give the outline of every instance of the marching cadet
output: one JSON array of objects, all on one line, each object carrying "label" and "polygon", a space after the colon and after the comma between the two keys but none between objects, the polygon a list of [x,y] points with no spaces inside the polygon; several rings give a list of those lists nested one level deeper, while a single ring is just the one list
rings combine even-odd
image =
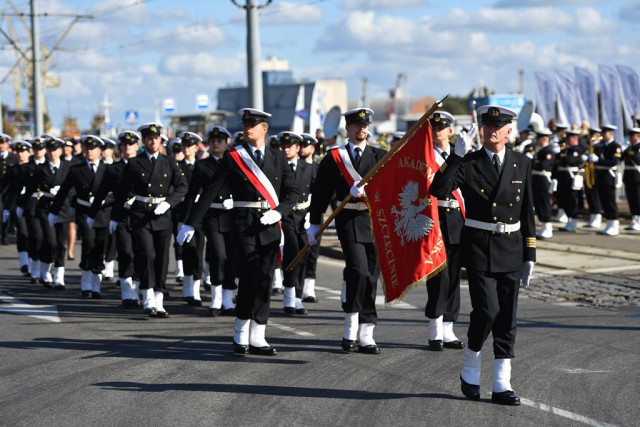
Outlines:
[{"label": "marching cadet", "polygon": [[[129,159],[124,169],[120,184],[115,190],[114,200],[109,227],[111,233],[117,230],[118,225],[128,214],[132,237],[135,242],[136,255],[134,258],[135,270],[140,276],[140,288],[144,296],[143,302],[145,313],[152,317],[166,318],[170,315],[164,308],[163,303],[171,242],[172,223],[170,210],[182,200],[187,191],[187,182],[173,159],[160,153],[162,145],[161,132],[163,128],[159,123],[151,122],[138,127],[146,150],[137,156]],[[125,209],[124,204],[129,199],[130,209]]]},{"label": "marching cadet", "polygon": [[51,205],[49,217],[51,223],[55,223],[71,191],[75,192],[74,203],[75,219],[81,238],[81,256],[80,260],[81,278],[81,297],[97,299],[101,298],[101,290],[102,272],[105,268],[104,261],[104,256],[109,235],[108,230],[110,209],[101,209],[93,220],[88,220],[93,199],[104,177],[107,166],[101,160],[101,155],[104,142],[100,137],[93,135],[84,135],[82,139],[85,160],[69,167],[68,173],[64,180]]},{"label": "marching cadet", "polygon": [[[315,291],[317,261],[319,254],[320,244],[315,244],[309,249],[305,265],[304,280],[302,298],[302,302],[316,303],[318,300]],[[319,163],[315,162],[316,146],[319,144],[318,139],[307,133],[301,133],[302,141],[300,144],[300,157],[308,164],[312,167],[312,182],[315,182],[319,166]],[[307,212],[306,221],[307,225],[309,222],[309,212]],[[321,242],[321,235],[317,240]],[[322,130],[318,129],[320,135]]]},{"label": "marching cadet", "polygon": [[558,156],[556,162],[556,168],[554,172],[558,183],[557,188],[558,203],[564,210],[568,217],[568,221],[565,227],[560,228],[560,231],[572,232],[576,232],[579,195],[583,187],[583,174],[584,170],[579,167],[588,159],[585,146],[579,144],[580,131],[568,130],[566,133],[566,147]]},{"label": "marching cadet", "polygon": [[18,164],[18,159],[16,155],[9,151],[9,144],[12,138],[8,135],[0,132],[0,209],[3,213],[2,224],[0,224],[0,241],[3,246],[7,244],[6,236],[10,221],[10,214],[4,212],[9,212],[10,211],[6,208],[8,200],[8,187],[6,184],[9,170]]},{"label": "marching cadet", "polygon": [[[600,198],[595,183],[590,186],[585,184],[585,194],[589,210],[590,216],[588,223],[583,227],[588,228],[600,228],[602,219],[601,213],[602,209]],[[594,127],[589,129],[589,145],[587,148],[589,154],[595,153],[599,148],[602,139],[601,132],[602,132],[601,128]],[[588,162],[587,167],[589,164],[593,166],[593,162]],[[587,172],[585,169],[585,175]]]},{"label": "marching cadet", "polygon": [[[36,167],[46,161],[46,151],[44,141],[38,137],[33,139],[30,143],[32,147],[33,156],[26,165],[23,166],[23,174],[20,186],[13,187],[16,190],[20,189],[20,193],[17,197],[16,208],[16,216],[25,218],[29,235],[28,253],[31,260],[30,270],[31,274],[31,283],[35,284],[39,283],[41,277],[40,270],[40,253],[44,238],[40,220],[37,214],[37,210],[38,198],[40,193],[36,175]],[[32,193],[27,194],[27,188],[36,188]]]},{"label": "marching cadet", "polygon": [[629,146],[623,153],[624,166],[623,181],[632,217],[632,222],[624,229],[631,230],[640,231],[640,128],[635,127],[629,130]]},{"label": "marching cadet", "polygon": [[363,201],[364,187],[357,186],[362,176],[369,172],[385,155],[385,151],[367,145],[367,132],[374,111],[367,108],[356,108],[342,114],[345,118],[349,143],[345,146],[335,148],[327,152],[320,164],[311,202],[310,213],[310,227],[307,231],[310,244],[318,244],[315,235],[321,225],[324,213],[334,194],[342,201],[349,192],[353,197],[335,219],[336,229],[342,248],[346,264],[342,297],[342,307],[345,314],[344,332],[341,345],[344,351],[351,352],[356,351],[367,354],[379,354],[380,350],[373,337],[373,331],[378,319],[375,304],[379,268],[370,227],[370,218],[367,205]]},{"label": "marching cadet", "polygon": [[461,132],[457,137],[453,155],[449,156],[436,174],[430,188],[430,193],[440,198],[457,188],[461,189],[466,208],[465,225],[461,235],[462,265],[466,267],[472,306],[468,334],[468,347],[464,354],[461,375],[461,391],[471,400],[480,400],[481,349],[490,332],[493,336],[494,362],[492,402],[506,405],[520,405],[520,399],[513,391],[510,383],[511,359],[515,356],[516,312],[520,282],[527,287],[535,259],[535,228],[531,179],[531,160],[523,154],[505,148],[507,139],[512,130],[512,120],[516,118],[516,112],[503,107],[486,105],[477,109],[482,123],[484,148],[470,153],[476,131],[475,125],[469,133]]},{"label": "marching cadet", "polygon": [[[440,227],[446,251],[447,261],[445,268],[437,275],[426,281],[428,299],[425,308],[425,315],[429,320],[429,329],[428,346],[431,351],[441,351],[445,348],[456,349],[464,349],[464,343],[458,339],[453,330],[453,324],[458,318],[460,306],[460,238],[464,222],[464,202],[459,189],[455,189],[445,196],[438,198],[438,214],[440,222]],[[429,117],[436,162],[441,166],[451,153],[451,149],[449,141],[453,132],[452,127],[455,119],[450,113],[441,110],[434,113]]]},{"label": "marching cadet", "polygon": [[[213,318],[221,314],[226,315],[235,315],[234,291],[238,288],[235,282],[236,273],[237,237],[234,232],[233,221],[233,202],[229,188],[225,186],[214,199],[203,218],[201,227],[196,227],[195,237],[202,235],[202,240],[206,235],[206,259],[210,269],[211,287],[211,299],[208,315]],[[225,128],[218,126],[212,126],[207,133],[207,140],[209,144],[209,155],[196,163],[189,185],[189,191],[185,199],[181,221],[184,222],[188,217],[193,205],[207,186],[213,179],[223,157],[229,146],[230,134]],[[199,254],[190,256],[197,256],[202,259],[202,248],[197,248]],[[186,252],[191,242],[184,242]]]},{"label": "marching cadet", "polygon": [[[113,206],[114,201],[113,194],[120,185],[124,170],[129,160],[137,155],[140,140],[140,136],[135,132],[127,130],[122,132],[118,136],[118,148],[120,155],[120,161],[106,166],[106,170],[93,200],[87,220],[87,224],[95,224],[96,218],[102,210]],[[139,276],[134,269],[134,247],[136,243],[132,237],[128,215],[125,214],[118,223],[114,233],[116,241],[118,266],[118,279],[121,289],[121,299],[123,308],[132,308],[140,306],[139,293]],[[132,191],[127,196],[126,209],[130,209],[130,204],[134,202]]]},{"label": "marching cadet", "polygon": [[549,144],[551,132],[546,129],[542,129],[536,133],[536,139],[537,151],[534,155],[532,169],[532,186],[535,211],[541,224],[541,227],[537,234],[538,239],[548,239],[553,237],[551,202],[551,195],[554,190],[554,183],[552,179],[552,172],[555,161],[554,147]]},{"label": "marching cadet", "polygon": [[[201,232],[196,232],[193,239],[188,243],[182,246],[174,242],[174,247],[179,248],[183,264],[183,271],[182,292],[183,300],[190,305],[197,306],[202,306],[200,294],[204,245],[204,237]],[[192,132],[182,132],[179,136],[182,147],[182,152],[185,158],[177,163],[189,186],[190,185],[196,161],[196,152],[198,148],[198,143],[203,140],[200,136]],[[176,223],[182,225],[183,212],[185,208],[185,202],[182,202],[173,210]],[[179,228],[176,224],[176,228],[179,232]]]},{"label": "marching cadet", "polygon": [[[298,201],[289,214],[282,219],[282,227],[284,235],[283,266],[288,266],[298,253],[307,243],[306,229],[309,227],[307,214],[310,202],[310,190],[313,179],[313,167],[298,157],[303,137],[293,132],[285,131],[278,134],[279,141],[300,193]],[[306,256],[290,271],[284,271],[284,283],[283,303],[285,315],[306,315],[307,311],[302,302]]]},{"label": "marching cadet", "polygon": [[[74,138],[64,138],[65,144],[63,148],[63,160],[71,163],[71,165],[75,164],[83,160],[75,156],[74,149]],[[72,219],[69,223],[69,228],[67,240],[67,260],[74,260],[74,250],[76,239],[76,225],[74,221],[73,214]]]},{"label": "marching cadet", "polygon": [[[109,282],[114,281],[114,273],[115,261],[117,256],[116,241],[115,235],[107,233],[108,237],[105,250],[104,248],[104,269],[102,273],[102,282]],[[104,136],[102,140],[104,144],[102,147],[102,163],[109,165],[113,164],[115,160],[115,151],[117,143],[113,140]]]},{"label": "marching cadet", "polygon": [[602,141],[589,157],[589,160],[595,164],[595,183],[604,214],[607,221],[604,229],[598,232],[600,234],[614,236],[619,234],[619,225],[617,204],[616,197],[616,173],[622,157],[622,151],[621,147],[614,139],[615,133],[617,126],[609,124],[601,125],[602,133]]},{"label": "marching cadet", "polygon": [[194,233],[194,227],[199,224],[224,185],[229,185],[233,199],[235,227],[239,238],[239,250],[238,263],[239,285],[236,303],[236,317],[232,351],[237,355],[252,354],[272,356],[277,353],[276,349],[268,344],[265,338],[265,331],[269,315],[271,279],[278,255],[281,236],[279,221],[290,212],[300,195],[283,153],[266,145],[269,114],[255,109],[245,108],[238,111],[242,118],[244,142],[226,152],[212,181],[204,190],[177,238],[182,242],[190,240]]},{"label": "marching cadet", "polygon": [[[182,253],[183,253],[183,248],[174,241],[173,246],[175,263],[174,276],[177,283],[182,283],[184,279],[184,265]],[[172,137],[167,142],[167,147],[169,155],[173,157],[178,165],[184,158],[182,143],[181,137]],[[178,225],[178,209],[172,209],[172,215],[171,213],[173,235],[177,236],[179,230]]]},{"label": "marching cadet", "polygon": [[53,201],[65,180],[69,171],[69,163],[61,160],[64,141],[58,138],[53,137],[46,139],[47,161],[35,167],[35,179],[31,181],[26,189],[27,194],[36,194],[37,201],[36,214],[39,220],[43,235],[43,242],[40,252],[40,275],[44,288],[60,290],[65,290],[64,275],[66,248],[66,240],[68,233],[68,224],[71,218],[71,210],[69,201],[72,195],[64,198],[56,215],[51,212]]},{"label": "marching cadet", "polygon": [[9,169],[3,183],[6,181],[7,191],[7,201],[4,206],[3,219],[9,215],[13,218],[16,226],[16,242],[20,265],[20,271],[26,277],[30,276],[29,241],[28,230],[26,220],[22,215],[18,216],[16,212],[16,203],[19,194],[23,189],[24,174],[30,159],[31,143],[20,140],[12,143],[11,148],[18,158],[18,162],[16,166]]}]

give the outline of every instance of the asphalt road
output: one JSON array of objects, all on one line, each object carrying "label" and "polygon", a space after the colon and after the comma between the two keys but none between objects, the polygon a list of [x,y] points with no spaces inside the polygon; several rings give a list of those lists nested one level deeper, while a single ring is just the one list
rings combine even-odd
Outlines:
[{"label": "asphalt road", "polygon": [[[0,246],[0,361],[0,426],[215,425],[363,425],[372,426],[405,425],[637,425],[639,416],[640,310],[599,309],[544,302],[520,293],[517,357],[513,362],[512,384],[523,400],[521,407],[502,407],[490,402],[492,366],[491,337],[486,343],[483,364],[481,403],[466,400],[458,389],[462,350],[426,351],[427,325],[423,309],[427,296],[423,286],[408,293],[404,304],[379,307],[380,322],[374,335],[383,352],[377,356],[343,353],[340,349],[343,315],[338,302],[342,270],[341,262],[323,256],[319,265],[318,304],[307,304],[309,316],[290,318],[281,314],[282,297],[274,297],[266,339],[280,351],[276,357],[234,356],[231,352],[233,317],[206,318],[206,306],[192,309],[174,297],[165,304],[172,317],[166,320],[145,318],[141,312],[119,308],[119,290],[112,284],[106,285],[102,300],[80,300],[77,261],[70,263],[67,292],[54,293],[19,277],[13,247]],[[454,331],[464,340],[470,307],[466,282],[463,287],[461,315]],[[179,295],[178,287],[172,287],[173,295]]]}]

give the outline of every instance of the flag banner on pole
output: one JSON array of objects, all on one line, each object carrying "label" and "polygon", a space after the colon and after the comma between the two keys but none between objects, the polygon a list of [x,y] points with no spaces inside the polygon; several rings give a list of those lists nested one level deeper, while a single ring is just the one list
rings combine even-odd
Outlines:
[{"label": "flag banner on pole", "polygon": [[579,103],[583,116],[589,123],[591,127],[599,127],[598,105],[596,87],[595,78],[591,72],[584,68],[579,67],[575,67],[575,76],[578,93]]},{"label": "flag banner on pole", "polygon": [[537,112],[543,119],[546,127],[549,122],[549,120],[556,117],[554,105],[555,101],[553,81],[547,74],[540,72],[535,72],[535,76],[537,89]]},{"label": "flag banner on pole", "polygon": [[429,194],[428,190],[438,169],[432,142],[430,125],[427,121],[390,160],[370,179],[365,188],[370,210],[372,230],[383,280],[386,302],[401,299],[410,288],[440,272],[446,265],[446,254],[439,224],[437,199]]},{"label": "flag banner on pole", "polygon": [[634,115],[638,118],[640,118],[640,91],[638,74],[631,68],[627,66],[616,65],[621,84],[621,88],[623,96],[624,115],[626,122],[628,128],[636,127],[634,119]]},{"label": "flag banner on pole", "polygon": [[617,72],[613,67],[601,64],[599,67],[599,72],[601,96],[602,120],[602,125],[609,124],[617,126],[615,133],[615,138],[620,144],[623,140],[623,126],[622,106],[620,82]]},{"label": "flag banner on pole", "polygon": [[[571,73],[560,69],[556,69],[556,85],[558,92],[558,102],[559,120],[569,125],[570,129],[572,125],[581,125],[582,121],[577,101],[577,90],[574,77]],[[561,110],[564,115],[564,120],[560,119],[561,115]]]}]

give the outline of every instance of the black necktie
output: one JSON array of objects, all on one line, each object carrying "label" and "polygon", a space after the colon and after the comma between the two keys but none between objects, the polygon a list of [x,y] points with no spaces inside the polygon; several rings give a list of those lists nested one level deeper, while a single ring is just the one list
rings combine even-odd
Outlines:
[{"label": "black necktie", "polygon": [[360,161],[361,157],[361,150],[359,147],[355,147],[354,152],[355,150],[354,157],[354,164],[357,169],[359,166]]},{"label": "black necktie", "polygon": [[155,165],[156,158],[152,156],[151,155],[150,159],[152,167],[152,169]]},{"label": "black necktie", "polygon": [[448,153],[443,151],[441,154],[442,158],[445,160],[447,159],[449,155]]},{"label": "black necktie", "polygon": [[96,170],[96,165],[92,163],[90,163],[90,170],[93,171],[91,172],[95,174]]},{"label": "black necktie", "polygon": [[260,150],[257,150],[255,151],[256,163],[260,169],[262,168],[263,164],[262,154]]},{"label": "black necktie", "polygon": [[190,170],[193,170],[194,166],[194,164],[192,163],[188,163],[188,166]]},{"label": "black necktie", "polygon": [[493,156],[494,166],[498,176],[500,176],[501,170],[500,164],[500,160],[498,154],[494,154]]},{"label": "black necktie", "polygon": [[289,167],[290,166],[292,172],[295,173],[295,167],[294,163],[289,163]]}]

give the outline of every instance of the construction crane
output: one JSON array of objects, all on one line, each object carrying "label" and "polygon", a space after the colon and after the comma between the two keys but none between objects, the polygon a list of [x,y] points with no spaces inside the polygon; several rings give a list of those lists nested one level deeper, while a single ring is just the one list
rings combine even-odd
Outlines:
[{"label": "construction crane", "polygon": [[403,96],[401,88],[406,79],[406,75],[403,73],[398,73],[395,86],[394,88],[389,91],[390,99],[387,105],[386,116],[387,120],[391,119],[392,115],[397,112],[397,102],[402,94]]}]

